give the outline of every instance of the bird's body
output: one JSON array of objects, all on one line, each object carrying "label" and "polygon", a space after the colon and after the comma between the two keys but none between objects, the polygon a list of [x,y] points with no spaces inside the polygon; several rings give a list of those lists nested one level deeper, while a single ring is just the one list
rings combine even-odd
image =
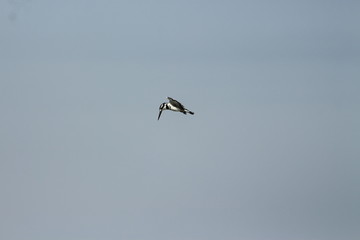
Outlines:
[{"label": "bird's body", "polygon": [[165,102],[160,105],[159,110],[158,121],[161,115],[163,110],[169,110],[177,112],[181,112],[185,114],[189,113],[189,114],[193,115],[194,113],[191,111],[185,108],[181,103],[176,100],[169,97],[168,98],[169,102],[167,103],[165,103]]}]

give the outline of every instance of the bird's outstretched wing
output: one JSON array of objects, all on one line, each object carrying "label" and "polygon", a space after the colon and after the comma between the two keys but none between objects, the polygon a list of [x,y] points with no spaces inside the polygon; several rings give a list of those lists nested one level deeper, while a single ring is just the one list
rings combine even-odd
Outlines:
[{"label": "bird's outstretched wing", "polygon": [[181,103],[176,100],[169,97],[168,97],[170,104],[179,109],[180,110],[185,110],[185,108]]}]

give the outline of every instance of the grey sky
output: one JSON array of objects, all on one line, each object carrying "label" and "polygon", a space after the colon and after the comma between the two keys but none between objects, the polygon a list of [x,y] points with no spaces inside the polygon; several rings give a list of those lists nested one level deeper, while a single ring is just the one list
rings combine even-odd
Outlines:
[{"label": "grey sky", "polygon": [[[86,239],[165,240],[210,240],[214,239],[245,240],[321,240],[359,239],[360,205],[360,127],[360,81],[360,1],[128,1],[30,1],[2,0],[0,6],[0,238],[10,240],[81,240]],[[192,116],[166,111],[157,122],[158,107],[169,95],[196,113]]]}]

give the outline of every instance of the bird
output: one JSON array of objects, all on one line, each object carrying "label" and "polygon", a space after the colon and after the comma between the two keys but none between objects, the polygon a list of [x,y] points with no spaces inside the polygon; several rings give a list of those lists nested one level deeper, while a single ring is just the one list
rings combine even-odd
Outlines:
[{"label": "bird", "polygon": [[188,113],[192,115],[195,113],[185,108],[181,103],[174,99],[170,97],[168,97],[166,98],[170,101],[167,103],[165,102],[160,105],[159,110],[158,120],[159,120],[163,110],[171,110],[177,112],[183,112],[181,113],[186,114]]}]

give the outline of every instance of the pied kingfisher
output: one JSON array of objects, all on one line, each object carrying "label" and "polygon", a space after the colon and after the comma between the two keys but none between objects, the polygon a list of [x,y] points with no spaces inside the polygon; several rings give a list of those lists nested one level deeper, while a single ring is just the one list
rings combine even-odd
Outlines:
[{"label": "pied kingfisher", "polygon": [[177,112],[181,112],[185,114],[189,113],[189,114],[193,115],[195,113],[185,108],[181,103],[176,100],[169,97],[167,97],[169,101],[170,102],[166,103],[165,102],[160,105],[159,110],[158,121],[161,115],[163,110],[171,110]]}]

